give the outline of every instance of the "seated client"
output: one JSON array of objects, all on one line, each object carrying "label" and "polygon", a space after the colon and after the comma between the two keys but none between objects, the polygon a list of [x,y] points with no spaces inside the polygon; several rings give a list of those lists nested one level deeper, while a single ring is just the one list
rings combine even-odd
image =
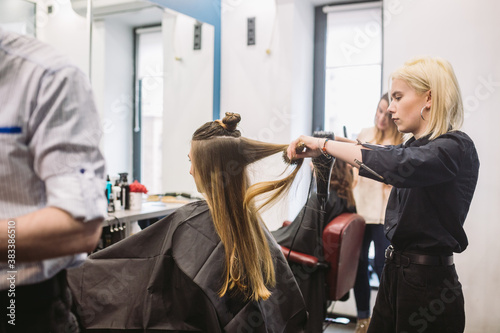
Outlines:
[{"label": "seated client", "polygon": [[83,266],[71,271],[68,278],[82,326],[88,331],[180,332],[185,331],[216,332],[301,332],[307,317],[304,301],[293,275],[278,246],[260,218],[254,199],[261,194],[270,194],[264,206],[286,192],[297,174],[298,166],[290,175],[283,179],[249,185],[246,166],[271,155],[283,152],[287,146],[260,142],[244,138],[236,128],[240,120],[240,115],[227,113],[224,119],[206,123],[193,133],[189,156],[192,163],[190,171],[200,192],[204,194],[207,200],[188,204],[144,230],[92,255]]}]

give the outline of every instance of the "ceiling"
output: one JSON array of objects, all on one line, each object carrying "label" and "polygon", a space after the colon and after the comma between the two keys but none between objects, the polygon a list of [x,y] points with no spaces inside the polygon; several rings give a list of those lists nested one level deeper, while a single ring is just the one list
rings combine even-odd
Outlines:
[{"label": "ceiling", "polygon": [[[154,5],[149,2],[141,0],[93,0],[92,4],[94,16],[100,16],[112,13],[121,12],[125,12],[137,10],[145,8],[153,7]],[[82,16],[86,16],[87,8],[87,0],[71,0],[72,6],[75,11]]]},{"label": "ceiling", "polygon": [[[101,15],[105,15],[114,12],[127,11],[131,11],[143,8],[151,7],[153,5],[147,1],[139,0],[93,0],[94,15],[100,16]],[[357,2],[362,2],[367,0],[309,0],[313,6],[317,6],[337,4]],[[75,11],[84,17],[86,14],[87,0],[71,0],[72,5]]]}]

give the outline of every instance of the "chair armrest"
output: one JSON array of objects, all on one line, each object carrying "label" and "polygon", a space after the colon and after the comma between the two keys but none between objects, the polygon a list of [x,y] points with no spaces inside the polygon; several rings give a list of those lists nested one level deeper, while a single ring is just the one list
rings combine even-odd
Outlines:
[{"label": "chair armrest", "polygon": [[300,264],[310,267],[314,267],[318,265],[318,258],[317,258],[313,256],[298,252],[294,251],[291,251],[287,248],[283,246],[280,246],[281,250],[283,254],[289,261]]}]

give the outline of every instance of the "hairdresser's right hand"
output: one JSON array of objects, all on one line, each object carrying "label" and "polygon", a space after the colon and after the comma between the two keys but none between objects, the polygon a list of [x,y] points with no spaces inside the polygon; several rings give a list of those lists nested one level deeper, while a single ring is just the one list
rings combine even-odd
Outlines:
[{"label": "hairdresser's right hand", "polygon": [[[321,153],[321,148],[319,145],[324,143],[325,138],[319,138],[308,136],[301,135],[298,139],[292,141],[287,149],[287,155],[290,160],[303,158],[310,157],[318,157]],[[302,152],[297,152],[297,147],[300,146],[299,143],[304,143],[305,147]]]}]

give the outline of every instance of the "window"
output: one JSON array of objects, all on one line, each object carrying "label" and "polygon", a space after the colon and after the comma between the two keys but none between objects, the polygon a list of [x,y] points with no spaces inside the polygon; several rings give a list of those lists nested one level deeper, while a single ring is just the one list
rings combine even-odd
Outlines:
[{"label": "window", "polygon": [[352,139],[356,138],[362,128],[373,126],[373,121],[378,102],[381,94],[382,54],[382,14],[380,2],[362,4],[324,7],[323,11],[327,13],[326,33],[325,85],[324,130],[342,134],[345,126],[348,137]]},{"label": "window", "polygon": [[[355,4],[331,6],[324,7],[316,11],[316,40],[324,41],[324,45],[316,45],[315,84],[315,104],[313,114],[313,126],[321,127],[325,130],[344,135],[344,126],[348,138],[356,139],[361,129],[373,126],[376,109],[382,93],[382,55],[383,46],[382,4],[379,0]],[[378,286],[379,282],[372,267],[370,273],[370,283],[372,287]],[[374,246],[372,242],[369,251],[369,260],[373,268]],[[321,35],[326,32],[326,36]]]},{"label": "window", "polygon": [[[140,148],[136,152],[140,152],[140,159],[135,159],[140,161],[140,181],[144,184],[148,184],[148,191],[151,193],[161,193],[162,177],[163,108],[163,47],[161,27],[136,29],[136,109],[134,123],[134,136],[137,144]],[[137,168],[134,166],[134,174]]]}]

